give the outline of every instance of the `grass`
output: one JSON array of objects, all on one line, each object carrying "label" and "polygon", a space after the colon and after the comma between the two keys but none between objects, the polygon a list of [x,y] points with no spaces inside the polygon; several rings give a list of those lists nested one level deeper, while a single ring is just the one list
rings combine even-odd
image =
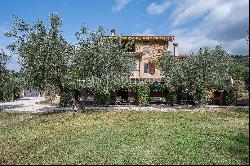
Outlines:
[{"label": "grass", "polygon": [[72,112],[54,113],[42,115],[0,112],[0,164],[227,164],[249,164],[249,112],[243,111],[226,110],[222,111],[200,112],[137,112],[116,111],[110,112],[80,113],[73,114]]}]

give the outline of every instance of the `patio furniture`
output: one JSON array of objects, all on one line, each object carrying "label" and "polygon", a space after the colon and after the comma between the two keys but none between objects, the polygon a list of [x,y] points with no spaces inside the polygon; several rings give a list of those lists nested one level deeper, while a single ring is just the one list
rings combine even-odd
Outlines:
[{"label": "patio furniture", "polygon": [[117,105],[122,103],[122,101],[121,96],[117,96],[115,97],[116,99],[115,104],[117,104]]},{"label": "patio furniture", "polygon": [[150,97],[150,101],[153,103],[158,103],[165,102],[166,101],[165,97]]}]

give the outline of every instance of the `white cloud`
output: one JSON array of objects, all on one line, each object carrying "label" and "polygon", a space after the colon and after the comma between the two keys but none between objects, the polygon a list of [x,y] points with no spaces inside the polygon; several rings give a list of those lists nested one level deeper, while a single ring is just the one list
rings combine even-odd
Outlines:
[{"label": "white cloud", "polygon": [[162,14],[171,4],[171,2],[167,0],[165,0],[163,3],[159,4],[155,3],[155,2],[150,4],[147,8],[147,12],[150,14]]},{"label": "white cloud", "polygon": [[213,47],[220,43],[219,42],[214,40],[208,39],[202,32],[197,29],[192,31],[190,31],[183,29],[177,29],[179,30],[174,30],[170,33],[172,34],[176,37],[175,38],[174,42],[177,42],[179,45],[179,50],[180,54],[189,54],[190,52],[194,52],[198,50],[200,48],[205,46],[209,47]]},{"label": "white cloud", "polygon": [[238,39],[226,41],[221,41],[207,37],[205,33],[202,31],[198,29],[191,31],[180,29],[179,30],[175,30],[170,33],[174,34],[175,38],[174,42],[180,43],[179,44],[179,48],[180,54],[188,54],[191,52],[195,52],[199,50],[199,48],[204,47],[214,47],[219,44],[223,44],[221,45],[228,51],[234,54],[249,54],[248,46],[245,38]]},{"label": "white cloud", "polygon": [[173,26],[176,26],[184,24],[200,17],[205,14],[214,7],[216,7],[216,5],[218,5],[219,0],[210,0],[206,1],[202,0],[187,0],[183,1],[179,1],[179,2],[177,5],[176,9],[171,16],[173,21]]},{"label": "white cloud", "polygon": [[247,43],[245,38],[240,38],[242,39],[237,39],[232,41],[226,42],[228,41],[223,42],[223,46],[230,52],[234,54],[249,54],[249,45]]},{"label": "white cloud", "polygon": [[112,8],[113,11],[119,11],[123,9],[131,0],[116,0],[116,2],[114,6]]},{"label": "white cloud", "polygon": [[151,28],[149,28],[145,29],[142,33],[137,33],[134,35],[141,36],[154,36],[154,34],[152,32]]},{"label": "white cloud", "polygon": [[203,29],[206,34],[211,38],[220,40],[221,41],[226,41],[239,39],[243,38],[246,34],[246,32],[249,27],[249,3],[248,1],[244,1],[240,0],[242,1],[233,1],[235,3],[232,3],[232,1],[226,1],[228,2],[215,7],[214,8],[214,9],[210,11],[206,17],[205,17],[200,26],[200,29]]},{"label": "white cloud", "polygon": [[[236,1],[232,0],[219,0],[201,1],[185,0],[182,4],[178,4],[176,8],[171,17],[172,17],[173,22],[172,24],[175,28],[171,31],[171,35],[175,35],[175,42],[179,42],[179,49],[181,54],[185,54],[191,51],[197,51],[201,47],[213,47],[220,43],[222,44],[225,49],[232,53],[237,54],[249,54],[249,50],[245,38],[247,31],[249,27],[249,1],[247,0]],[[200,19],[196,26],[192,28],[183,26],[182,28],[175,27],[186,23],[192,23],[196,18],[200,18]]]}]

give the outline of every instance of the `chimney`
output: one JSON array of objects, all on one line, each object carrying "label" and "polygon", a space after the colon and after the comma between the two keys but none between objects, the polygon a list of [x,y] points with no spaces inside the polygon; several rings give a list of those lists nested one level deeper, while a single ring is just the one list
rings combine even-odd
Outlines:
[{"label": "chimney", "polygon": [[111,36],[115,36],[115,29],[112,29],[111,32]]},{"label": "chimney", "polygon": [[178,43],[173,43],[174,51],[174,57],[179,57],[178,48]]}]

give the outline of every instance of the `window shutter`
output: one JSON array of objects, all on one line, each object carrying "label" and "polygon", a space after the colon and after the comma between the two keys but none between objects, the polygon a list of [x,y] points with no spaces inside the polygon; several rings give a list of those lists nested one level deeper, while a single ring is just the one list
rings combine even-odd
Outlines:
[{"label": "window shutter", "polygon": [[149,72],[150,74],[154,74],[155,72],[155,64],[153,62],[149,62]]}]

